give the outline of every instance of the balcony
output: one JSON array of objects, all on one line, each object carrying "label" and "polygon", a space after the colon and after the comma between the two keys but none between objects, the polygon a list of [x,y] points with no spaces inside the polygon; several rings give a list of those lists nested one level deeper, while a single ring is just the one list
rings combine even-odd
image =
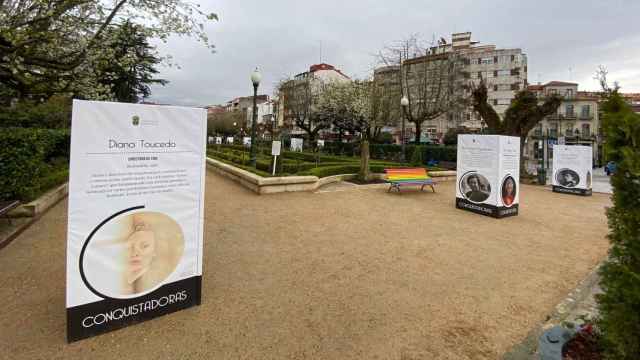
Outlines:
[{"label": "balcony", "polygon": [[593,120],[593,114],[587,113],[581,113],[579,117],[582,120]]}]

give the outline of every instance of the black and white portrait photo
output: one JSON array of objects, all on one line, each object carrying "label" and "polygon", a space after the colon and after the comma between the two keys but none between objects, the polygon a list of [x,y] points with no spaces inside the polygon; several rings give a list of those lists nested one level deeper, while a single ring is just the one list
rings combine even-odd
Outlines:
[{"label": "black and white portrait photo", "polygon": [[569,169],[565,168],[557,171],[555,176],[557,183],[564,187],[571,188],[577,186],[580,182],[580,177],[576,171]]},{"label": "black and white portrait photo", "polygon": [[483,202],[489,198],[491,191],[491,187],[489,182],[486,177],[476,172],[469,172],[462,177],[459,184],[460,190],[464,197],[468,200],[472,202],[479,203]]}]

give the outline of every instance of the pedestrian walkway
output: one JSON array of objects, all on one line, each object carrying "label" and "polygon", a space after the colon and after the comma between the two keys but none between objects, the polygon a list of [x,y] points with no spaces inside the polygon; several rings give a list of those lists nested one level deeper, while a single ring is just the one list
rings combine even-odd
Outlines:
[{"label": "pedestrian walkway", "polygon": [[65,343],[65,247],[67,202],[61,202],[0,252],[2,275],[0,325],[0,357],[15,359],[126,359],[133,358],[226,359],[390,359],[495,359],[524,338],[533,325],[539,322],[606,256],[607,249],[605,207],[610,204],[608,195],[596,194],[591,197],[568,196],[532,186],[522,186],[520,216],[499,220],[454,209],[454,182],[439,183],[438,193],[413,191],[389,194],[384,187],[317,193],[291,193],[259,196],[209,171],[206,181],[203,305],[69,345]]}]

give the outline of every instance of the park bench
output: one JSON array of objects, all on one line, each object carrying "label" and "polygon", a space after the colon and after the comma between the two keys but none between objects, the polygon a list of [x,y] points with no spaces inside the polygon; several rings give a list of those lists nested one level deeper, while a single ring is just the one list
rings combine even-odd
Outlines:
[{"label": "park bench", "polygon": [[435,183],[432,178],[430,178],[424,168],[390,168],[385,170],[386,176],[386,180],[390,185],[388,192],[395,188],[400,192],[400,186],[413,185],[421,185],[421,192],[427,184],[435,194],[435,189],[434,187]]},{"label": "park bench", "polygon": [[10,217],[6,216],[9,212],[20,204],[20,202],[16,200],[10,200],[8,201],[0,201],[0,217],[4,217],[7,219],[10,224],[11,222]]}]

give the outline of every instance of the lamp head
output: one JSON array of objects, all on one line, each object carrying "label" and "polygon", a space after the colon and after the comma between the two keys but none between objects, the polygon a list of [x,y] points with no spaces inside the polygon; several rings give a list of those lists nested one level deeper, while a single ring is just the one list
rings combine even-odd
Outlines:
[{"label": "lamp head", "polygon": [[262,77],[262,76],[257,67],[256,68],[252,73],[251,76],[251,80],[254,86],[258,86],[260,84]]}]

